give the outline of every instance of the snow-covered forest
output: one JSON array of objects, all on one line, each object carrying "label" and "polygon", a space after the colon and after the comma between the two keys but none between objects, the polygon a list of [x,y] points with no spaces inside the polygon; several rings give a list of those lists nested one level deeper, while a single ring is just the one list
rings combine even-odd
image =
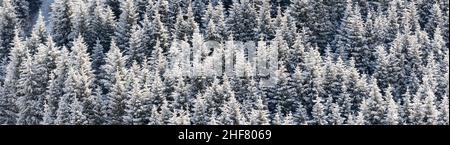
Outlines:
[{"label": "snow-covered forest", "polygon": [[11,125],[82,125],[86,124],[101,125],[331,125],[449,125],[449,0],[443,0],[126,0],[0,0],[0,124]]}]

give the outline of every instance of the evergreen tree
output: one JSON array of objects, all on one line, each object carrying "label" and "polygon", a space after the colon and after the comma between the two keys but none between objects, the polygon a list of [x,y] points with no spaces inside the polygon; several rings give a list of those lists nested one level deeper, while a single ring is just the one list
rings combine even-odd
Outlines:
[{"label": "evergreen tree", "polygon": [[76,122],[79,123],[78,121],[82,115],[83,117],[82,112],[76,112],[78,111],[82,111],[79,109],[82,109],[79,103],[78,98],[80,94],[78,88],[81,87],[81,83],[79,79],[77,78],[81,75],[75,70],[76,68],[72,66],[71,65],[68,69],[68,74],[67,78],[64,82],[63,95],[60,100],[58,106],[57,115],[57,119],[55,120],[55,124],[60,125],[71,124]]},{"label": "evergreen tree", "polygon": [[406,75],[407,77],[405,70],[404,72],[403,65],[404,67],[406,62],[405,59],[405,55],[401,52],[404,52],[405,49],[403,41],[404,39],[404,35],[399,33],[397,37],[392,43],[390,49],[389,47],[389,52],[388,59],[390,63],[389,64],[388,69],[390,73],[389,74],[388,79],[389,84],[392,84],[396,91],[392,93],[395,98],[396,98],[405,92],[406,88],[405,81]]},{"label": "evergreen tree", "polygon": [[162,121],[161,118],[162,120],[161,116],[157,110],[159,108],[155,106],[153,106],[151,110],[151,113],[149,119],[149,125],[162,125]]},{"label": "evergreen tree", "polygon": [[253,125],[268,125],[269,123],[269,117],[268,119],[269,112],[266,108],[260,95],[259,97],[258,95],[257,99],[254,110],[251,111],[252,115],[250,119],[250,123]]},{"label": "evergreen tree", "polygon": [[84,109],[82,103],[80,102],[76,96],[74,96],[72,104],[70,104],[70,110],[71,108],[70,115],[70,124],[75,125],[86,125],[88,123],[86,118],[85,114],[82,113],[84,112],[83,109]]},{"label": "evergreen tree", "polygon": [[[305,72],[303,75],[301,79],[302,85],[301,95],[299,96],[303,96],[301,100],[304,104],[303,105],[307,108],[312,108],[313,104],[312,103],[313,98],[317,97],[318,96],[322,96],[324,92],[323,87],[323,72],[322,59],[320,56],[320,54],[317,49],[317,48],[312,50],[305,55],[306,56],[304,64],[304,69],[301,69]],[[310,111],[310,109],[306,110]]]},{"label": "evergreen tree", "polygon": [[242,119],[241,113],[240,108],[241,110],[241,104],[238,102],[237,101],[234,95],[234,93],[233,93],[229,95],[230,95],[227,100],[223,105],[224,106],[220,107],[221,113],[219,117],[218,117],[223,124],[224,125],[238,125],[243,124]]},{"label": "evergreen tree", "polygon": [[93,51],[91,55],[92,61],[92,66],[94,73],[96,77],[96,83],[99,83],[100,78],[101,80],[101,75],[99,75],[105,72],[102,72],[101,67],[102,66],[105,64],[105,51],[104,47],[101,43],[100,40],[97,40],[95,46],[91,49],[93,49]]},{"label": "evergreen tree", "polygon": [[70,54],[69,59],[70,59],[69,63],[71,67],[75,67],[78,74],[79,75],[77,79],[79,80],[81,84],[79,93],[81,93],[76,96],[79,97],[81,102],[85,99],[89,97],[92,93],[94,75],[92,70],[92,66],[91,59],[88,53],[87,52],[88,49],[84,40],[80,35],[73,43],[73,47],[71,47],[72,52],[70,52]]},{"label": "evergreen tree", "polygon": [[226,32],[226,21],[225,9],[223,4],[222,1],[219,1],[217,5],[215,7],[215,13],[213,13],[214,15],[212,16],[214,20],[215,18],[216,23],[216,27],[217,31],[219,34],[220,40],[222,41],[226,40],[227,37]]},{"label": "evergreen tree", "polygon": [[[163,24],[167,32],[168,31],[169,31],[172,25],[171,21],[172,23],[170,12],[169,0],[158,0],[156,4],[156,10],[155,17],[159,17],[160,20],[162,24],[161,27],[164,27],[162,26]],[[160,16],[157,16],[158,15]]]},{"label": "evergreen tree", "polygon": [[347,7],[345,12],[345,16],[341,25],[337,32],[336,40],[336,47],[343,57],[345,59],[354,58],[356,63],[356,67],[362,72],[367,73],[371,73],[368,68],[370,64],[366,64],[370,62],[371,58],[370,53],[371,49],[367,48],[366,41],[365,37],[366,33],[363,20],[361,16],[359,7],[357,6],[353,7],[351,2],[347,3]]},{"label": "evergreen tree", "polygon": [[177,65],[175,70],[178,70],[173,79],[172,81],[173,82],[167,83],[171,85],[167,89],[172,88],[172,92],[169,94],[170,96],[173,100],[173,107],[176,108],[186,109],[192,106],[194,106],[194,103],[190,102],[193,100],[190,96],[189,84],[186,84],[184,79],[181,73],[180,67]]},{"label": "evergreen tree", "polygon": [[45,98],[44,96],[49,85],[50,76],[52,72],[54,72],[56,68],[57,70],[58,64],[58,60],[61,54],[61,50],[58,50],[61,48],[54,46],[57,45],[53,42],[52,38],[49,38],[45,45],[41,45],[37,48],[37,52],[34,56],[33,67],[33,73],[35,73],[37,77],[35,79],[37,83],[36,85],[35,92],[36,95],[41,96],[41,98]]},{"label": "evergreen tree", "polygon": [[136,5],[136,9],[139,15],[139,20],[143,20],[144,17],[146,12],[147,7],[149,3],[149,1],[154,1],[152,0],[137,0],[135,1],[134,2],[135,7]]},{"label": "evergreen tree", "polygon": [[157,105],[163,103],[164,100],[166,100],[166,96],[167,97],[164,92],[166,88],[165,87],[164,82],[162,80],[163,78],[159,75],[159,71],[157,70],[153,72],[154,77],[153,80],[151,88],[150,88],[152,93],[153,93],[152,103],[155,105]]},{"label": "evergreen tree", "polygon": [[[62,106],[68,105],[68,100],[66,100],[62,99],[63,94],[64,82],[68,74],[69,58],[67,50],[64,46],[59,52],[55,60],[56,64],[56,68],[49,74],[49,78],[48,85],[46,91],[45,101],[48,109],[44,112],[46,116],[46,118],[44,115],[44,122],[53,124],[57,124],[57,117],[58,110],[62,112],[59,113],[63,113],[65,108],[62,109],[64,110],[59,110],[59,109],[60,102]],[[60,118],[59,121],[62,121],[63,118]],[[66,102],[61,102],[61,101],[65,101]],[[47,121],[45,120],[48,119]]]},{"label": "evergreen tree", "polygon": [[416,115],[415,105],[413,101],[413,97],[416,98],[410,94],[412,93],[411,92],[409,88],[408,88],[405,94],[402,95],[402,106],[399,107],[399,114],[401,117],[400,125],[401,124],[409,124],[413,122],[414,118]]},{"label": "evergreen tree", "polygon": [[322,125],[328,124],[327,120],[326,122],[326,117],[325,110],[326,106],[324,106],[321,98],[317,94],[314,101],[314,105],[311,114],[312,114],[313,124]]},{"label": "evergreen tree", "polygon": [[211,118],[209,122],[208,121],[208,125],[216,125],[223,124],[221,123],[216,119],[217,117],[216,118],[217,115],[216,114],[218,113],[214,112],[213,112],[211,116]]},{"label": "evergreen tree", "polygon": [[256,21],[252,20],[252,18],[256,18],[257,13],[252,3],[247,0],[234,0],[232,5],[229,11],[229,15],[226,21],[228,34],[233,34],[238,40],[245,41],[255,40],[257,38],[256,35],[258,28],[257,30],[257,25]]},{"label": "evergreen tree", "polygon": [[149,15],[147,11],[146,13],[147,13],[143,20],[141,22],[143,34],[144,35],[140,36],[140,37],[143,43],[142,46],[145,51],[145,56],[150,56],[154,47],[153,38],[152,40],[154,31],[153,26],[152,19]]},{"label": "evergreen tree", "polygon": [[279,106],[277,106],[276,109],[275,113],[273,115],[271,122],[272,125],[281,125],[282,123],[282,115],[283,115],[281,111],[281,107]]},{"label": "evergreen tree", "polygon": [[296,26],[298,29],[302,29],[308,27],[308,18],[310,14],[309,12],[312,10],[312,2],[309,0],[294,0],[290,6],[289,9],[290,15],[292,20],[295,22]]},{"label": "evergreen tree", "polygon": [[449,106],[448,101],[449,103],[448,96],[449,95],[445,96],[442,100],[440,106],[439,104],[440,119],[440,123],[438,124],[448,125],[449,123]]},{"label": "evergreen tree", "polygon": [[206,15],[207,14],[206,10],[207,6],[207,0],[193,0],[191,5],[193,10],[194,16],[194,20],[198,23],[202,24],[201,26],[200,24],[202,31],[205,27],[206,28],[207,23],[204,23],[202,20],[202,16]]},{"label": "evergreen tree", "polygon": [[178,14],[176,17],[176,19],[174,29],[175,29],[172,36],[179,40],[183,40],[187,41],[191,40],[195,29],[196,29],[199,27],[197,22],[195,21],[194,17],[194,13],[192,9],[192,7],[188,7],[188,9],[186,13],[183,13],[181,9],[180,9]]},{"label": "evergreen tree", "polygon": [[[287,113],[294,110],[293,105],[295,101],[293,96],[297,96],[295,89],[293,88],[292,79],[283,64],[281,64],[279,69],[276,74],[277,76],[277,85],[276,87],[277,89],[274,97],[270,102],[271,105],[278,105],[282,108],[281,112],[283,113]],[[271,108],[270,105],[269,108]]]},{"label": "evergreen tree", "polygon": [[435,105],[435,99],[433,94],[431,90],[428,90],[427,92],[427,96],[426,96],[424,101],[425,101],[423,105],[424,105],[425,112],[425,122],[423,123],[431,125],[436,125],[437,123],[438,117],[438,113],[439,113],[436,106]]},{"label": "evergreen tree", "polygon": [[419,123],[423,124],[434,125],[438,124],[438,110],[435,101],[436,103],[436,98],[434,92],[433,81],[430,75],[426,74],[423,78],[422,80],[422,84],[419,88],[417,92],[415,97],[418,97],[418,101],[422,101],[420,102],[415,102],[421,104],[417,104],[420,110],[418,110],[420,114]]},{"label": "evergreen tree", "polygon": [[126,70],[125,69],[126,59],[123,55],[120,50],[116,44],[115,40],[114,40],[110,43],[111,47],[104,58],[104,60],[105,64],[101,66],[101,74],[99,75],[101,78],[100,80],[103,92],[106,93],[110,92],[113,84],[115,83],[115,76],[116,72],[119,72],[119,74],[124,75]]},{"label": "evergreen tree", "polygon": [[423,123],[424,113],[424,108],[422,104],[423,96],[420,94],[424,92],[424,88],[423,87],[419,87],[419,88],[412,98],[410,105],[406,107],[408,107],[408,123],[413,124],[419,124]]},{"label": "evergreen tree", "polygon": [[424,27],[421,27],[428,33],[430,37],[435,35],[435,30],[438,29],[442,29],[445,22],[444,23],[442,11],[440,5],[442,5],[438,2],[436,1],[434,2],[426,2],[422,3],[428,6],[425,7],[432,7],[429,9],[421,9],[424,11],[429,11],[425,13],[427,13],[430,14],[425,17],[422,18],[427,19],[424,23],[425,24]]},{"label": "evergreen tree", "polygon": [[348,122],[353,122],[354,124],[361,125],[366,125],[370,124],[369,120],[368,120],[371,114],[368,103],[364,97],[363,99],[359,105],[359,109],[354,120]]},{"label": "evergreen tree", "polygon": [[[297,67],[304,67],[299,64],[303,64],[305,60],[305,53],[306,55],[305,49],[306,51],[305,45],[303,33],[299,33],[295,34],[297,35],[295,40],[293,44],[289,50],[288,57],[289,58],[287,58],[290,63],[287,64],[290,71],[293,72],[296,68]],[[301,66],[298,66],[299,65]]]},{"label": "evergreen tree", "polygon": [[258,8],[258,13],[256,21],[257,21],[258,32],[257,32],[259,36],[256,37],[263,38],[269,40],[274,37],[274,33],[275,33],[274,29],[273,22],[271,15],[270,1],[268,0],[260,0],[261,3]]},{"label": "evergreen tree", "polygon": [[327,115],[329,116],[327,120],[328,120],[327,122],[332,125],[342,125],[344,122],[345,118],[342,117],[341,112],[341,107],[336,103],[331,103],[331,106],[329,106],[329,110],[331,110],[327,112],[331,112]]},{"label": "evergreen tree", "polygon": [[13,47],[11,48],[11,52],[9,56],[9,62],[6,67],[5,78],[3,85],[4,92],[5,104],[2,109],[4,114],[2,114],[3,117],[4,115],[6,120],[2,121],[8,124],[12,124],[16,122],[16,118],[17,108],[15,105],[15,103],[18,98],[17,94],[19,81],[20,77],[20,67],[26,60],[26,56],[28,52],[28,51],[24,45],[24,41],[22,39],[19,35],[19,30],[16,30],[13,42]]},{"label": "evergreen tree", "polygon": [[[15,45],[13,45],[13,41],[15,36],[15,30],[18,22],[17,21],[13,6],[8,2],[4,2],[4,5],[0,7],[0,19],[3,23],[0,23],[0,62],[2,62],[2,64],[6,64],[5,59],[7,59],[11,49],[10,48]],[[4,73],[3,70],[2,73]]]},{"label": "evergreen tree", "polygon": [[[124,114],[123,119],[124,124],[135,125],[139,125],[143,124],[144,120],[143,114],[145,110],[142,109],[143,102],[142,101],[144,93],[143,92],[140,78],[135,73],[137,72],[130,72],[131,75],[129,75],[129,81],[131,82],[129,87],[131,88],[129,91],[127,96],[125,100],[125,109],[124,109],[126,113]],[[138,68],[139,70],[139,66],[135,63],[134,62],[132,68]]]},{"label": "evergreen tree", "polygon": [[305,125],[309,123],[310,119],[309,112],[308,113],[305,107],[305,105],[304,107],[300,101],[299,103],[297,103],[296,115],[295,113],[294,116],[294,117],[297,123],[297,124],[301,125]]},{"label": "evergreen tree", "polygon": [[144,35],[141,27],[137,25],[134,25],[132,29],[130,40],[129,44],[131,45],[125,50],[125,54],[128,55],[128,66],[131,66],[132,62],[136,61],[136,62],[140,64],[144,60],[145,56],[144,42],[143,42],[141,37]]},{"label": "evergreen tree", "polygon": [[113,10],[114,15],[117,17],[120,15],[122,10],[120,8],[121,0],[106,0],[105,4],[106,3],[110,8],[111,6],[111,10]]},{"label": "evergreen tree", "polygon": [[53,42],[50,40],[47,46],[41,44],[37,50],[37,54],[32,57],[27,53],[27,57],[26,62],[22,63],[19,77],[19,83],[18,85],[19,89],[17,93],[19,99],[18,102],[19,111],[18,118],[18,124],[37,124],[41,122],[44,108],[44,102],[47,88],[50,76],[49,75],[56,67],[56,62],[55,62],[57,50],[55,50],[59,48],[55,48]]},{"label": "evergreen tree", "polygon": [[317,1],[310,1],[311,11],[309,15],[308,16],[308,20],[307,25],[312,34],[313,38],[311,38],[311,43],[316,44],[320,48],[325,48],[328,43],[333,38],[330,36],[331,32],[331,22],[328,20],[330,19],[329,12],[329,8],[325,5],[323,0],[319,0]]},{"label": "evergreen tree", "polygon": [[104,113],[102,110],[104,98],[102,94],[101,88],[97,85],[94,90],[94,91],[91,96],[88,97],[83,104],[84,107],[83,112],[84,110],[83,114],[85,114],[87,122],[87,124],[94,125],[100,125],[104,123],[106,121],[104,117],[103,119]]},{"label": "evergreen tree", "polygon": [[[89,26],[87,7],[86,2],[81,0],[73,0],[69,2],[69,6],[71,13],[70,17],[70,21],[72,25],[71,32],[68,37],[69,37],[69,40],[74,40],[78,38],[76,37],[82,36],[89,46],[92,46],[92,42],[96,40],[94,39],[91,40],[88,36],[88,24]],[[70,47],[73,44],[69,44]]]},{"label": "evergreen tree", "polygon": [[127,96],[127,92],[125,82],[125,76],[127,72],[116,71],[114,75],[113,74],[114,80],[111,87],[111,91],[107,94],[108,105],[108,109],[106,113],[107,116],[112,118],[108,120],[108,124],[121,124],[123,119],[122,118],[122,117],[125,113],[125,101]]},{"label": "evergreen tree", "polygon": [[162,122],[163,125],[168,125],[170,123],[170,119],[172,118],[173,113],[171,109],[170,107],[169,109],[170,105],[169,103],[164,97],[164,101],[163,99],[162,102],[159,108],[159,114],[161,115],[160,118]]},{"label": "evergreen tree", "polygon": [[115,30],[116,30],[115,26],[116,24],[115,17],[111,9],[104,1],[100,0],[95,0],[87,2],[86,11],[89,15],[87,15],[85,19],[86,25],[85,32],[84,36],[89,47],[91,48],[95,46],[97,40],[99,40],[101,43],[105,48],[109,48],[109,46],[111,39],[114,35]]},{"label": "evergreen tree", "polygon": [[[70,111],[71,109],[69,105],[70,105],[70,100],[69,95],[62,95],[58,103],[58,107],[56,111],[56,119],[54,120],[54,124],[59,125],[68,125],[70,122]],[[73,74],[74,73],[73,70],[68,71]]]},{"label": "evergreen tree", "polygon": [[125,83],[124,83],[127,72],[125,68],[126,62],[126,56],[125,58],[116,44],[114,39],[111,43],[111,47],[107,54],[105,58],[105,64],[101,68],[103,74],[101,74],[100,84],[102,88],[104,96],[105,94],[107,104],[104,112],[106,117],[112,120],[108,120],[108,124],[117,124],[122,121],[122,115],[124,107],[124,102],[121,101],[126,97]]},{"label": "evergreen tree", "polygon": [[[198,125],[207,125],[210,120],[214,118],[212,118],[210,119],[207,114],[208,112],[207,107],[206,100],[203,93],[198,93],[196,97],[196,98],[193,110],[192,123]],[[212,115],[211,117],[213,117]],[[206,96],[206,93],[205,94]]]},{"label": "evergreen tree", "polygon": [[117,24],[117,28],[115,34],[115,38],[117,42],[117,46],[122,50],[126,50],[130,45],[130,41],[132,33],[131,31],[132,31],[134,25],[137,25],[138,18],[138,14],[135,6],[133,0],[127,0],[125,1],[120,3],[120,7],[121,13]]},{"label": "evergreen tree", "polygon": [[30,25],[29,21],[31,20],[30,12],[29,1],[23,0],[6,0],[3,2],[6,6],[10,5],[12,7],[13,11],[13,12],[21,29],[25,30],[29,29],[29,25]]},{"label": "evergreen tree", "polygon": [[103,8],[99,7],[97,7],[98,11],[102,12],[101,16],[100,14],[101,22],[101,27],[96,30],[99,31],[97,38],[101,40],[102,45],[105,49],[110,48],[111,40],[115,35],[115,30],[117,29],[116,18],[113,13],[113,12],[110,7]]},{"label": "evergreen tree", "polygon": [[20,66],[20,71],[19,78],[17,86],[17,90],[16,94],[17,98],[17,102],[16,102],[18,110],[17,119],[17,124],[24,125],[35,125],[40,123],[42,119],[43,103],[43,99],[41,95],[35,94],[37,89],[37,83],[35,79],[37,75],[33,71],[33,63],[32,65],[33,59],[28,52],[26,55],[24,62]]},{"label": "evergreen tree", "polygon": [[68,45],[71,40],[70,38],[71,31],[73,27],[70,17],[72,14],[69,4],[69,0],[55,0],[51,7],[52,10],[51,15],[51,21],[50,27],[52,34],[52,36],[54,40],[58,46],[64,46]]},{"label": "evergreen tree", "polygon": [[[169,33],[168,28],[164,22],[161,20],[163,19],[162,17],[163,15],[157,11],[154,16],[153,18],[152,25],[153,23],[152,34],[152,39],[151,46],[153,46],[153,50],[155,50],[155,48],[160,47],[162,48],[164,52],[166,52],[170,45],[169,42],[170,37]],[[163,1],[165,0],[161,0]]]},{"label": "evergreen tree", "polygon": [[44,19],[41,12],[39,12],[39,15],[37,19],[36,23],[33,28],[31,34],[30,38],[27,41],[27,46],[31,54],[35,54],[37,50],[36,50],[39,45],[41,44],[45,44],[48,36]]},{"label": "evergreen tree", "polygon": [[378,84],[380,88],[387,88],[389,81],[389,64],[388,55],[386,51],[384,46],[377,46],[376,51],[376,55],[377,55],[376,59],[376,63],[374,77],[377,78],[379,84]]},{"label": "evergreen tree", "polygon": [[296,123],[291,112],[289,112],[284,118],[283,123],[281,124],[286,125],[296,125]]},{"label": "evergreen tree", "polygon": [[[55,77],[52,72],[50,75],[49,85],[48,88],[47,93],[45,97],[44,103],[43,118],[41,124],[45,125],[49,125],[54,124],[56,117],[57,101],[53,95],[51,93],[53,92],[48,91],[49,90],[53,88],[55,88],[55,80],[54,82]],[[56,102],[56,106],[55,104]]]},{"label": "evergreen tree", "polygon": [[396,102],[395,102],[391,93],[393,88],[389,86],[385,92],[386,108],[386,114],[384,124],[391,125],[397,125],[399,122],[399,117],[398,106]]},{"label": "evergreen tree", "polygon": [[381,91],[378,86],[377,84],[377,80],[374,78],[372,78],[370,82],[370,89],[369,98],[365,101],[367,101],[367,114],[365,114],[367,123],[375,125],[378,124],[383,124],[382,120],[385,116],[386,112],[386,101],[384,97],[382,96]]},{"label": "evergreen tree", "polygon": [[54,123],[54,119],[55,119],[53,114],[55,113],[51,111],[54,109],[50,107],[47,102],[50,102],[46,100],[48,100],[50,100],[46,98],[45,104],[44,102],[43,118],[42,122],[39,124],[46,125],[52,125]]}]

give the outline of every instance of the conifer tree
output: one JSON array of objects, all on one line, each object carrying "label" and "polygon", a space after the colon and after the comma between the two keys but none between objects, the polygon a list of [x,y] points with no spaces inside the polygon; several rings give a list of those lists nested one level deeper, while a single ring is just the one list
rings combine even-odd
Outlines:
[{"label": "conifer tree", "polygon": [[314,105],[312,111],[313,124],[322,125],[324,125],[328,123],[326,120],[325,107],[327,106],[324,106],[321,98],[317,94],[314,101]]},{"label": "conifer tree", "polygon": [[125,50],[125,54],[128,56],[128,60],[127,65],[130,66],[131,66],[134,61],[135,61],[140,64],[141,64],[145,57],[145,55],[144,42],[143,42],[141,37],[144,35],[141,27],[137,25],[134,25],[132,29],[131,35],[130,38],[130,43],[129,41],[130,46]]},{"label": "conifer tree", "polygon": [[[5,58],[7,58],[10,52],[10,49],[13,45],[14,47],[13,42],[15,34],[15,30],[18,24],[14,10],[13,4],[12,6],[10,2],[5,1],[0,11],[0,19],[3,23],[0,23],[0,61],[4,61]],[[10,1],[12,0],[7,0]],[[5,63],[7,62],[2,62]]]},{"label": "conifer tree", "polygon": [[120,3],[120,8],[121,12],[117,25],[117,29],[115,33],[115,37],[117,42],[117,46],[121,49],[119,50],[124,50],[130,46],[130,41],[132,34],[132,30],[134,25],[137,25],[138,18],[138,14],[136,10],[136,6],[134,4],[133,0],[124,0],[126,1]]},{"label": "conifer tree", "polygon": [[[207,125],[210,120],[210,119],[207,114],[208,112],[207,107],[206,100],[204,96],[206,93],[205,94],[199,93],[196,97],[196,98],[193,110],[194,112],[192,118],[192,120],[193,124],[200,125]],[[210,116],[212,117],[214,116]],[[210,118],[212,119],[214,118]],[[216,119],[215,117],[214,119]]]},{"label": "conifer tree", "polygon": [[19,30],[16,30],[13,42],[13,46],[10,53],[9,58],[8,56],[9,62],[5,68],[6,70],[3,85],[5,102],[2,109],[4,109],[5,110],[3,115],[7,119],[3,121],[7,124],[11,124],[16,123],[16,118],[17,108],[15,105],[15,103],[18,98],[17,94],[20,75],[20,67],[26,60],[26,56],[28,52],[21,37],[19,35]]},{"label": "conifer tree", "polygon": [[241,108],[241,104],[238,102],[237,101],[234,95],[234,93],[231,94],[231,96],[229,96],[227,100],[223,105],[224,106],[220,107],[221,113],[219,117],[220,121],[224,125],[238,125],[243,124],[240,108]]},{"label": "conifer tree", "polygon": [[27,51],[24,62],[20,65],[19,76],[17,87],[18,88],[16,94],[18,98],[16,103],[18,109],[17,120],[17,124],[24,125],[35,125],[40,123],[42,118],[43,103],[40,101],[44,101],[43,100],[42,96],[38,96],[35,91],[37,90],[37,83],[35,79],[37,75],[33,71],[33,59]]},{"label": "conifer tree", "polygon": [[41,44],[45,44],[47,40],[48,35],[45,24],[44,19],[41,12],[39,12],[39,15],[37,19],[36,23],[33,28],[31,32],[31,36],[30,37],[27,41],[27,46],[31,54],[35,54],[37,50],[36,50],[39,45]]},{"label": "conifer tree", "polygon": [[389,86],[385,92],[386,108],[386,115],[384,124],[393,125],[397,125],[399,122],[399,118],[398,107],[397,102],[395,102],[391,93],[393,88]]},{"label": "conifer tree", "polygon": [[251,117],[250,122],[253,125],[267,125],[269,124],[269,120],[268,115],[269,117],[269,111],[267,110],[266,109],[262,99],[261,96],[258,96],[256,101],[255,108],[253,108]]},{"label": "conifer tree", "polygon": [[71,31],[73,27],[70,17],[72,13],[70,9],[69,2],[68,0],[57,0],[52,4],[51,9],[52,9],[51,16],[51,28],[52,36],[54,40],[58,46],[65,46],[69,44],[71,40],[70,37]]}]

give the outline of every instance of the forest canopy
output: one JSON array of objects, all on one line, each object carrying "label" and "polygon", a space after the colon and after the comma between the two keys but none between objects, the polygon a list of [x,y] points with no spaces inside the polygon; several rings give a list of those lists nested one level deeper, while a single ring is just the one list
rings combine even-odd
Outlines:
[{"label": "forest canopy", "polygon": [[[119,125],[342,125],[449,125],[449,38],[449,0],[222,0],[10,0],[0,0],[0,124],[11,125]],[[45,11],[44,7],[49,7],[49,12]]]}]

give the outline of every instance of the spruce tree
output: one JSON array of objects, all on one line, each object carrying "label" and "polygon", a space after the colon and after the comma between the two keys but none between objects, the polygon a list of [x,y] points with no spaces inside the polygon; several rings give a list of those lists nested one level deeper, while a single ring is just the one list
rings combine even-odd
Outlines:
[{"label": "spruce tree", "polygon": [[267,125],[269,124],[269,120],[268,115],[269,117],[269,112],[264,104],[262,99],[261,96],[257,96],[256,104],[251,113],[252,114],[250,119],[250,123],[253,125]]},{"label": "spruce tree", "polygon": [[198,125],[207,125],[210,120],[214,118],[212,118],[210,119],[207,114],[208,112],[207,107],[206,100],[204,96],[207,94],[198,93],[196,97],[195,104],[194,104],[192,120],[193,124]]},{"label": "spruce tree", "polygon": [[386,114],[384,124],[391,125],[396,125],[398,124],[400,119],[399,116],[399,110],[398,112],[399,106],[398,108],[397,102],[395,102],[391,93],[393,88],[389,86],[385,92],[386,108]]},{"label": "spruce tree", "polygon": [[316,95],[315,97],[314,104],[311,114],[312,114],[313,124],[320,125],[325,125],[329,123],[327,121],[326,118],[325,110],[326,106],[324,106],[322,100],[320,96]]},{"label": "spruce tree", "polygon": [[30,22],[31,18],[30,13],[29,1],[23,0],[6,0],[3,2],[6,6],[10,5],[12,7],[14,15],[15,15],[17,22],[18,23],[20,28],[24,30],[28,30],[30,26],[29,20]]},{"label": "spruce tree", "polygon": [[385,116],[386,112],[386,101],[384,97],[382,96],[381,91],[378,86],[377,84],[377,80],[373,78],[372,78],[370,82],[370,89],[369,98],[365,101],[367,101],[368,113],[364,115],[369,117],[365,119],[369,122],[367,123],[374,125],[379,124],[383,124],[382,120]]},{"label": "spruce tree", "polygon": [[241,109],[241,105],[238,101],[237,103],[234,93],[229,96],[227,100],[223,105],[224,106],[220,107],[221,113],[219,117],[218,117],[223,124],[224,125],[239,125],[243,123],[242,121],[240,107]]},{"label": "spruce tree", "polygon": [[[0,19],[3,23],[0,23],[0,62],[2,62],[2,64],[6,64],[5,59],[7,59],[11,49],[10,48],[15,45],[13,45],[14,35],[15,37],[15,31],[17,23],[17,20],[14,11],[13,7],[9,2],[5,2],[3,6],[1,6],[0,13]],[[2,73],[4,73],[3,70]]]},{"label": "spruce tree", "polygon": [[132,34],[132,30],[134,25],[137,25],[138,18],[138,14],[135,6],[133,0],[126,0],[120,3],[120,7],[121,13],[117,24],[117,28],[115,34],[115,38],[117,42],[117,46],[122,50],[126,50],[130,45],[130,39]]},{"label": "spruce tree", "polygon": [[[123,117],[123,120],[124,124],[135,125],[142,125],[145,119],[143,115],[144,111],[141,107],[142,107],[143,103],[143,92],[140,78],[139,74],[134,74],[140,72],[131,72],[127,80],[131,82],[129,88],[130,88],[127,94],[127,96],[124,100],[125,104],[125,108],[124,109],[125,113]],[[135,68],[140,69],[140,68],[136,62],[134,62],[132,67]]]},{"label": "spruce tree", "polygon": [[48,35],[45,24],[44,19],[41,12],[39,12],[39,15],[37,19],[36,23],[33,28],[31,32],[31,36],[30,37],[27,41],[27,46],[31,54],[35,54],[37,51],[37,47],[41,44],[45,44],[47,40]]},{"label": "spruce tree", "polygon": [[111,43],[111,47],[106,55],[105,60],[105,64],[101,68],[103,74],[101,74],[100,84],[102,88],[103,93],[106,97],[106,106],[104,109],[105,116],[110,119],[107,123],[110,124],[118,124],[122,121],[122,117],[124,106],[124,102],[122,101],[126,96],[125,84],[124,83],[127,72],[125,68],[126,62],[126,56],[125,58],[116,44],[114,39]]},{"label": "spruce tree", "polygon": [[19,81],[20,77],[20,67],[26,60],[26,56],[28,52],[21,37],[19,35],[19,30],[16,30],[13,42],[13,46],[10,53],[8,58],[9,62],[6,67],[4,80],[3,85],[4,92],[5,104],[2,109],[5,114],[1,114],[7,119],[3,121],[7,124],[11,124],[16,123],[16,119],[17,107],[16,108],[15,103],[18,98],[17,94]]},{"label": "spruce tree", "polygon": [[52,36],[54,40],[58,46],[67,46],[70,42],[71,41],[70,36],[73,25],[71,21],[70,17],[72,14],[69,4],[69,0],[55,0],[51,7],[52,12],[51,13],[51,23],[50,27],[52,34]]},{"label": "spruce tree", "polygon": [[140,26],[136,25],[134,25],[132,29],[132,30],[129,43],[131,45],[125,50],[125,54],[128,55],[128,60],[127,65],[130,66],[131,66],[134,61],[135,61],[140,64],[141,64],[144,59],[145,59],[145,55],[144,42],[143,42],[141,37],[145,34],[142,33],[144,32]]},{"label": "spruce tree", "polygon": [[19,80],[18,80],[16,96],[18,97],[16,102],[18,110],[17,119],[17,124],[22,125],[35,125],[40,123],[42,119],[43,103],[43,98],[38,98],[43,96],[36,94],[37,87],[37,83],[35,79],[37,75],[33,71],[33,59],[27,51],[24,62],[20,65],[19,76]]}]

